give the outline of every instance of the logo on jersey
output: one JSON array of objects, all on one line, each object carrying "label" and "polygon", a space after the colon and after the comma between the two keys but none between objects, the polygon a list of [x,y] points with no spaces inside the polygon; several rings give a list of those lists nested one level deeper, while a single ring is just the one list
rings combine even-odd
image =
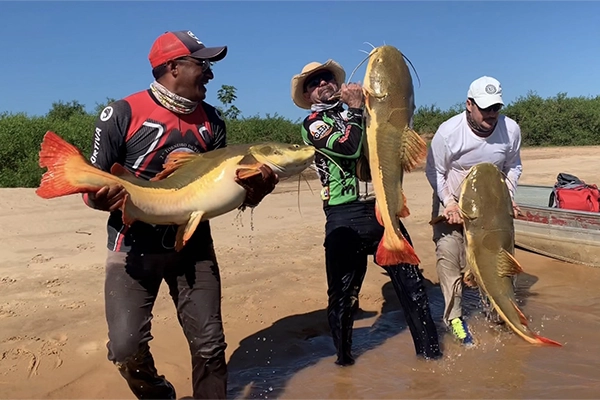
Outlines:
[{"label": "logo on jersey", "polygon": [[190,31],[187,31],[188,36],[189,36],[197,42],[198,44],[203,45],[203,44],[195,35],[195,34]]},{"label": "logo on jersey", "polygon": [[314,122],[309,126],[309,130],[311,134],[314,138],[315,140],[319,140],[326,137],[330,134],[332,130],[331,126],[324,122],[319,120]]},{"label": "logo on jersey", "polygon": [[329,186],[326,186],[322,188],[321,193],[321,198],[324,202],[325,201],[329,200],[330,197],[330,193]]},{"label": "logo on jersey", "polygon": [[174,145],[170,146],[163,151],[160,157],[164,160],[167,160],[170,155],[177,153],[200,153],[200,150],[195,146],[191,144],[187,143],[179,143]]},{"label": "logo on jersey", "polygon": [[104,122],[108,121],[111,117],[113,114],[114,109],[110,106],[106,106],[102,111],[100,115],[100,120]]}]

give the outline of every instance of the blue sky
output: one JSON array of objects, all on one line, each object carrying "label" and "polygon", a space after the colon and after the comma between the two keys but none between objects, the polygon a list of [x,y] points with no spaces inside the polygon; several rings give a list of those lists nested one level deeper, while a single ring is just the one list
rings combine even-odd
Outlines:
[{"label": "blue sky", "polygon": [[[207,100],[219,106],[215,93],[224,84],[236,86],[238,99],[235,103],[244,116],[278,114],[294,120],[305,116],[306,112],[293,105],[290,96],[290,80],[307,62],[334,59],[344,66],[348,75],[365,56],[360,50],[370,50],[370,45],[392,44],[405,53],[413,63],[421,80],[421,85],[414,79],[417,106],[434,104],[444,109],[464,100],[470,81],[482,75],[492,75],[503,84],[505,101],[510,102],[532,89],[545,98],[564,91],[570,96],[600,95],[600,2],[428,1],[415,2],[301,1],[249,1],[125,2],[121,1],[17,2],[1,1],[0,54],[0,111],[25,112],[30,115],[46,114],[53,102],[77,100],[91,110],[108,97],[119,98],[148,87],[153,78],[147,56],[153,40],[166,30],[191,30],[208,46],[229,45],[228,56],[214,67],[215,79],[209,83]],[[352,80],[362,81],[365,69],[364,63]]]}]

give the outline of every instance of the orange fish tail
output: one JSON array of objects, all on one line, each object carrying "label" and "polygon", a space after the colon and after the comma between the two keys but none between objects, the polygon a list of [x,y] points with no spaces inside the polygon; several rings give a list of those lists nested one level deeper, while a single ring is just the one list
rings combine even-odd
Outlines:
[{"label": "orange fish tail", "polygon": [[403,236],[394,234],[389,235],[386,231],[378,246],[376,254],[376,260],[379,265],[384,266],[393,266],[404,263],[414,265],[420,264],[420,260],[416,254],[413,247],[410,244]]},{"label": "orange fish tail", "polygon": [[546,338],[536,334],[534,334],[535,337],[538,341],[540,343],[557,346],[562,347],[562,344],[553,340]]},{"label": "orange fish tail", "polygon": [[562,347],[562,344],[553,340],[543,337],[531,331],[529,328],[527,319],[515,302],[511,301],[512,305],[516,310],[519,316],[521,324],[525,326],[529,331],[534,338],[525,338],[532,343],[545,344],[553,345]]},{"label": "orange fish tail", "polygon": [[81,183],[77,178],[90,172],[95,174],[98,170],[89,164],[79,149],[64,140],[53,132],[47,131],[41,145],[41,149],[39,153],[39,163],[40,167],[49,169],[43,175],[39,187],[36,191],[37,196],[48,199],[78,193],[82,193],[99,189],[102,185],[93,185]]}]

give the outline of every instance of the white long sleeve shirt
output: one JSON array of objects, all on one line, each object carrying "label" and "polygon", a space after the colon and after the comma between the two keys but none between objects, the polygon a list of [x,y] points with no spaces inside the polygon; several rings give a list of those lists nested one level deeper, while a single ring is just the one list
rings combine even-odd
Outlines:
[{"label": "white long sleeve shirt", "polygon": [[520,156],[521,136],[520,128],[516,122],[507,116],[500,115],[496,127],[490,136],[484,138],[478,136],[470,129],[466,117],[466,112],[464,111],[442,123],[433,137],[426,161],[426,175],[430,184],[445,207],[452,201],[457,201],[460,194],[460,186],[472,166],[484,162],[491,162],[507,175],[507,185],[512,199],[522,172],[522,165]]}]

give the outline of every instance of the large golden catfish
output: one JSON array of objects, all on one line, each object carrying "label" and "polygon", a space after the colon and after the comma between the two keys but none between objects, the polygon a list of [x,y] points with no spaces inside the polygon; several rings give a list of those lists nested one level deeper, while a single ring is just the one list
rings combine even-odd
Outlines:
[{"label": "large golden catfish", "polygon": [[558,342],[539,336],[529,329],[526,318],[517,306],[512,281],[513,276],[522,272],[522,268],[514,256],[514,227],[513,222],[514,214],[511,200],[504,175],[492,163],[481,163],[472,167],[462,185],[459,204],[464,223],[467,262],[470,269],[464,277],[474,276],[475,282],[488,297],[495,310],[513,331],[530,343],[544,343],[561,346]]},{"label": "large golden catfish", "polygon": [[365,94],[365,105],[367,113],[366,124],[366,145],[371,178],[375,192],[377,219],[384,227],[384,234],[376,253],[376,261],[383,266],[395,265],[400,263],[419,264],[420,261],[413,248],[400,231],[398,217],[406,217],[410,214],[402,188],[403,174],[413,169],[426,155],[427,148],[425,142],[412,128],[412,118],[415,107],[412,79],[407,65],[401,52],[393,46],[385,45],[373,49],[370,53],[363,86]]},{"label": "large golden catfish", "polygon": [[36,191],[37,195],[46,199],[78,193],[96,191],[104,186],[122,185],[128,193],[122,212],[124,224],[129,225],[137,220],[153,224],[178,224],[176,249],[180,251],[196,229],[199,222],[210,219],[234,210],[242,205],[246,195],[246,190],[235,181],[236,173],[241,179],[261,172],[257,168],[262,164],[268,165],[282,179],[301,172],[313,162],[314,150],[312,146],[269,143],[230,146],[201,154],[179,152],[171,153],[167,160],[163,171],[150,181],[138,178],[118,164],[114,164],[109,173],[96,168],[85,159],[80,150],[52,132],[47,132],[44,137],[39,156],[39,166],[49,168],[41,180],[40,186]]}]

